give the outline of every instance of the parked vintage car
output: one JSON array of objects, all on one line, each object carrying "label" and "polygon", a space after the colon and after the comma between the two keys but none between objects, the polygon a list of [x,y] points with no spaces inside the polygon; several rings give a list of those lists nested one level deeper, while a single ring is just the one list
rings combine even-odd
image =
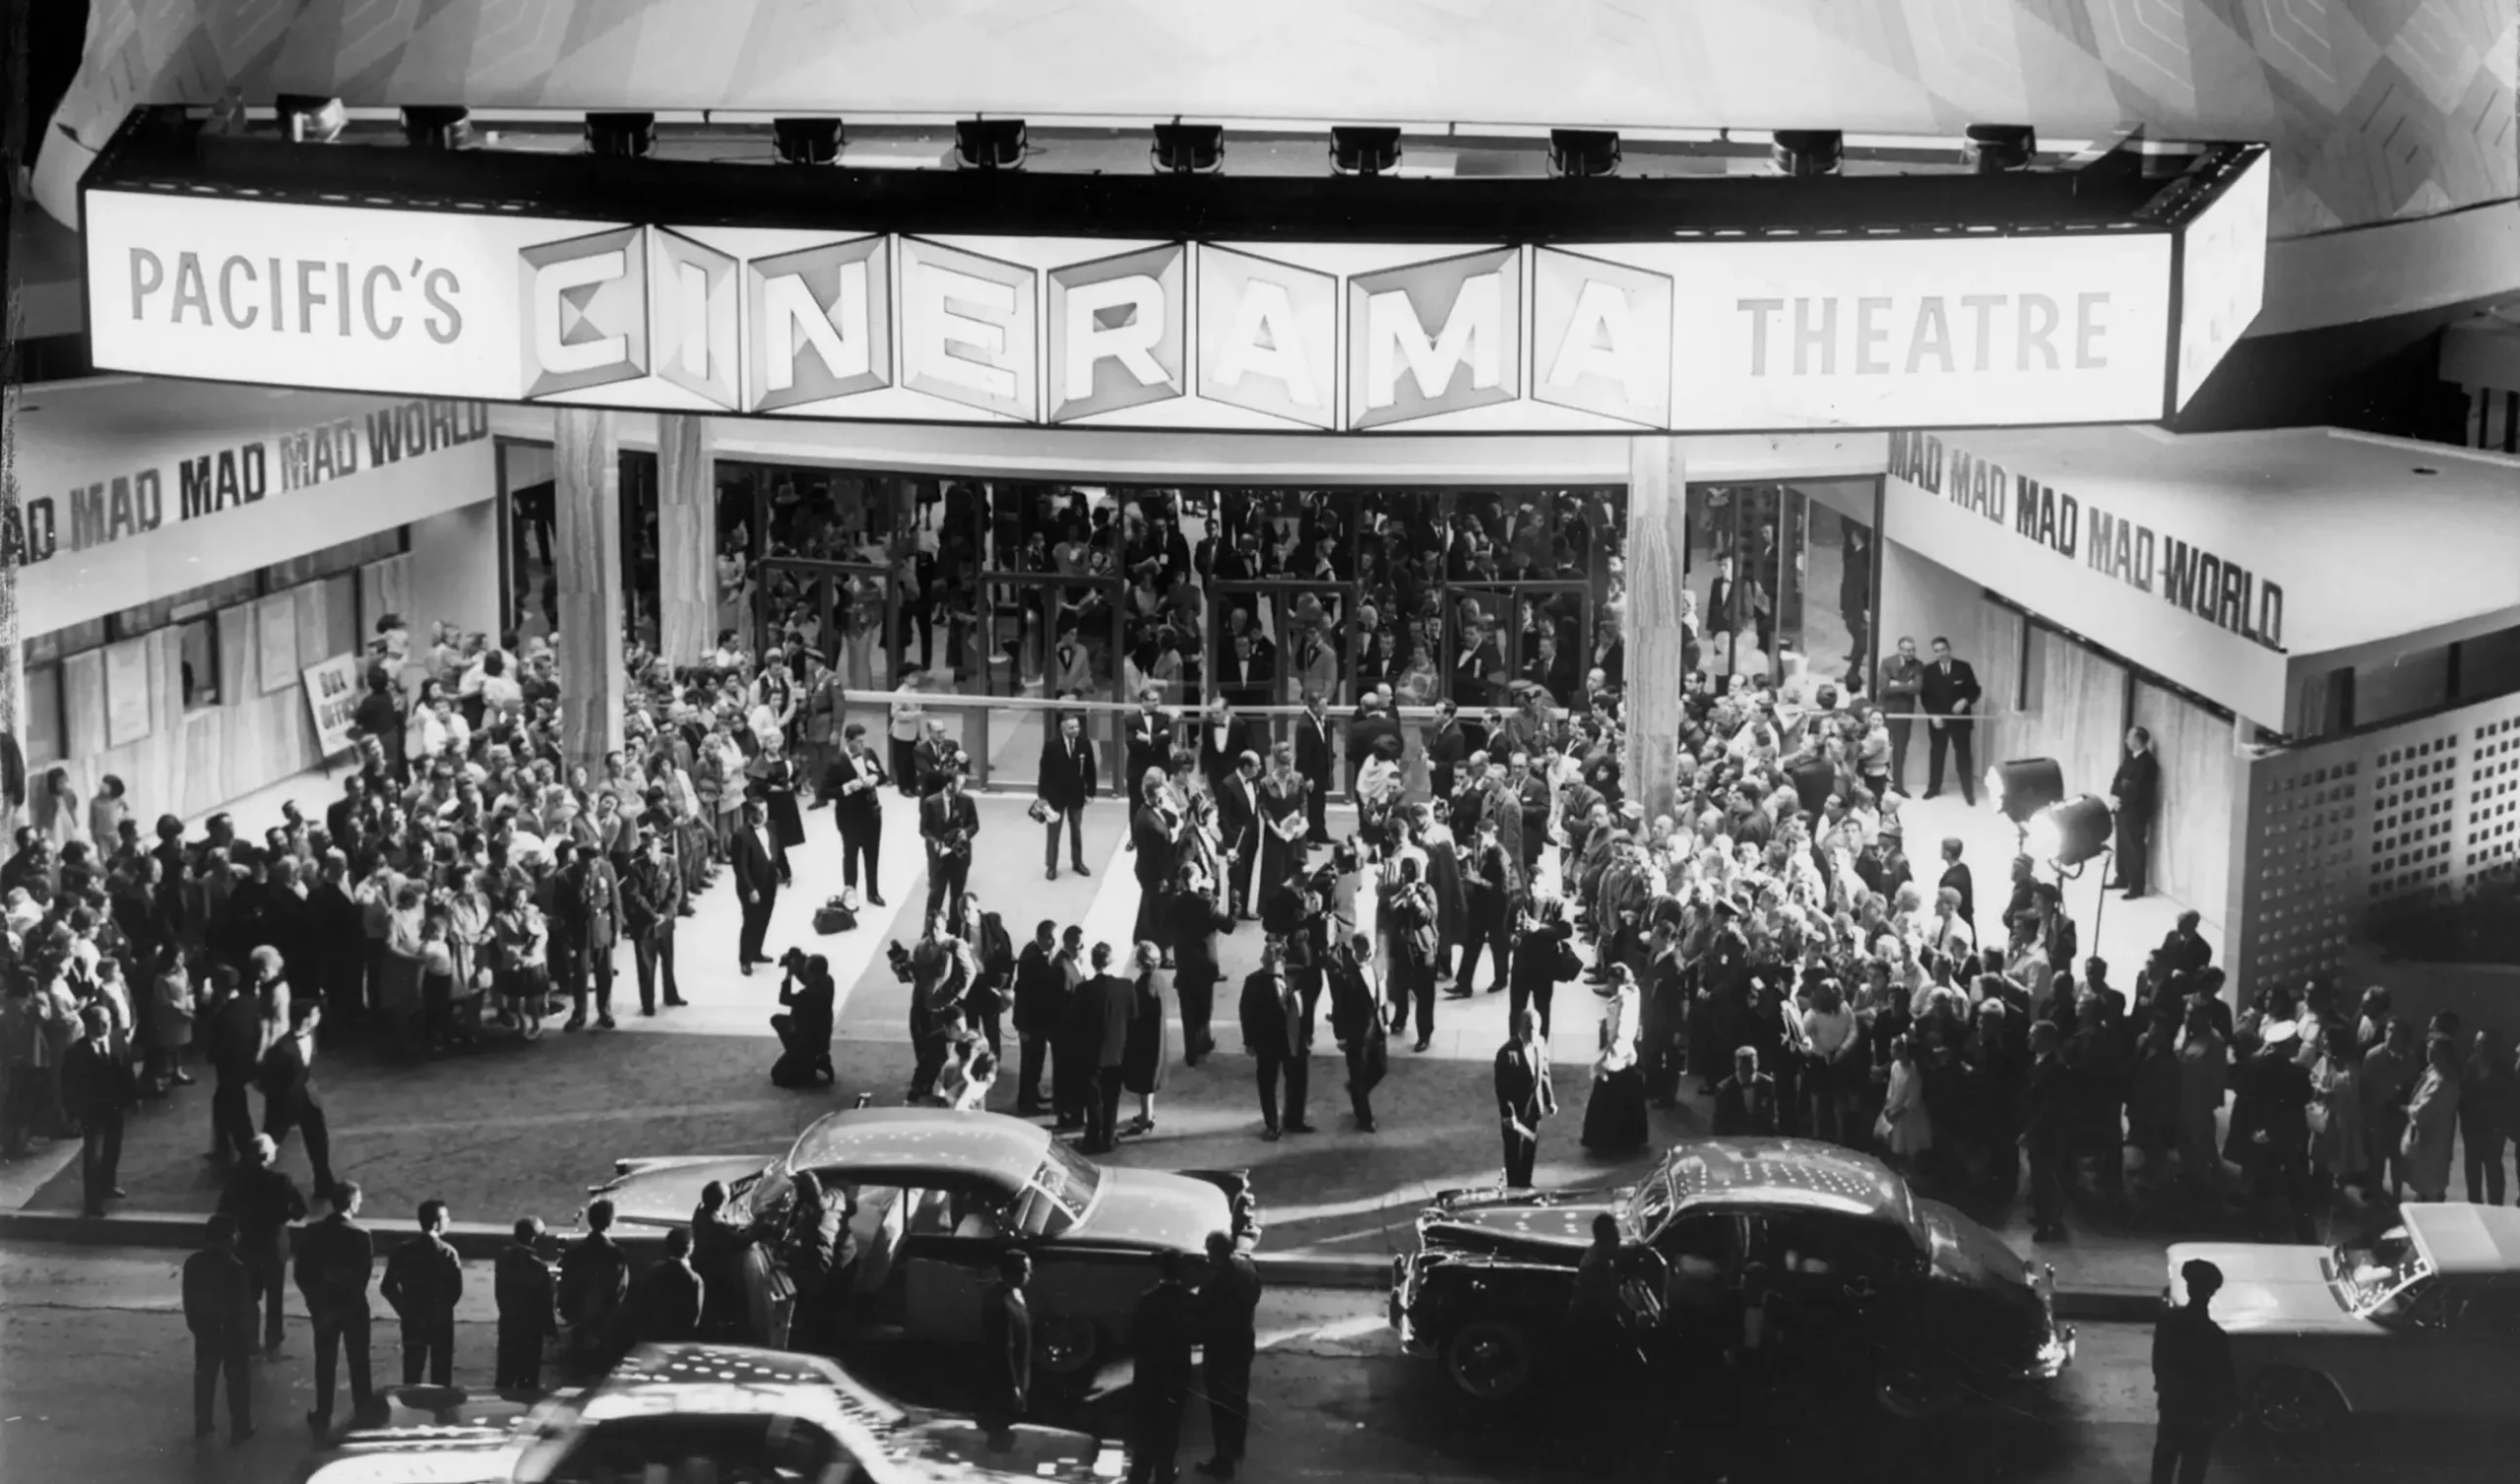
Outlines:
[{"label": "parked vintage car", "polygon": [[1563,1333],[1574,1274],[1599,1212],[1616,1217],[1624,1251],[1621,1301],[1634,1329],[1655,1329],[1668,1303],[1695,1310],[1724,1304],[1752,1263],[1763,1267],[1770,1291],[1790,1309],[1841,1318],[1875,1358],[1866,1382],[1895,1415],[1927,1417],[1958,1409],[1967,1396],[2052,1379],[2072,1362],[2075,1335],[2053,1320],[2052,1288],[1995,1235],[1955,1208],[1915,1198],[1903,1180],[1875,1158],[1834,1144],[1788,1139],[1710,1139],[1680,1144],[1652,1175],[1632,1187],[1555,1192],[1466,1190],[1442,1193],[1418,1219],[1418,1251],[1397,1258],[1388,1312],[1408,1353],[1439,1358],[1459,1391],[1485,1402],[1529,1394]]},{"label": "parked vintage car", "polygon": [[[733,1214],[776,1230],[793,1196],[793,1171],[813,1171],[827,1191],[852,1190],[859,1206],[853,1226],[863,1255],[857,1280],[860,1313],[917,1343],[976,1343],[980,1337],[980,1296],[1002,1251],[1018,1246],[1034,1255],[1037,1272],[1030,1290],[1039,1373],[1053,1386],[1083,1383],[1120,1349],[1135,1301],[1153,1283],[1156,1255],[1167,1249],[1200,1256],[1209,1233],[1223,1230],[1256,1241],[1258,1211],[1244,1171],[1151,1171],[1096,1164],[1033,1123],[995,1113],[924,1108],[863,1108],[827,1115],[801,1133],[786,1155],[619,1160],[614,1179],[589,1191],[615,1204],[617,1231],[685,1225],[707,1182],[725,1182]],[[750,1268],[756,1330],[778,1342],[785,1337],[787,1283],[758,1245]]]},{"label": "parked vintage car", "polygon": [[404,1387],[381,1393],[387,1410],[314,1457],[307,1484],[591,1484],[681,1478],[895,1481],[1035,1479],[1086,1484],[1121,1475],[1121,1452],[1082,1433],[1027,1424],[993,1440],[968,1420],[902,1407],[856,1382],[836,1364],[823,1359],[735,1346],[688,1344],[638,1349],[599,1384],[533,1403],[447,1388]]},{"label": "parked vintage car", "polygon": [[2398,1208],[2396,1223],[2368,1243],[2337,1246],[2179,1243],[2167,1254],[2174,1293],[2180,1267],[2199,1257],[2220,1267],[2226,1280],[2208,1311],[2231,1336],[2244,1414],[2272,1433],[2313,1435],[2348,1414],[2397,1413],[2437,1418],[2509,1419],[2520,1389],[2520,1209],[2477,1205],[2409,1203]]}]

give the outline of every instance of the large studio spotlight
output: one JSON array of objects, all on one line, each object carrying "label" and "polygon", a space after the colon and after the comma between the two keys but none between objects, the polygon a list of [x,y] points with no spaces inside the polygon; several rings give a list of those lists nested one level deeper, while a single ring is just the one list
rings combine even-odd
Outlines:
[{"label": "large studio spotlight", "polygon": [[459,150],[472,147],[473,137],[467,108],[452,106],[407,106],[401,109],[401,127],[408,146],[414,149]]},{"label": "large studio spotlight", "polygon": [[1549,164],[1552,175],[1583,178],[1616,175],[1623,157],[1620,136],[1613,131],[1551,130],[1549,144]]},{"label": "large studio spotlight", "polygon": [[1965,130],[1962,156],[1974,173],[2000,173],[2028,168],[2036,152],[2036,135],[2033,126],[2005,124],[1972,124]]},{"label": "large studio spotlight", "polygon": [[1182,174],[1209,174],[1221,171],[1224,147],[1224,130],[1220,125],[1186,124],[1175,121],[1155,126],[1151,157],[1154,168],[1160,173]]},{"label": "large studio spotlight", "polygon": [[1395,127],[1341,126],[1331,129],[1330,160],[1335,172],[1344,175],[1387,175],[1397,168],[1402,152],[1400,131]]},{"label": "large studio spotlight", "polygon": [[1999,763],[1987,769],[1984,784],[2002,814],[2018,826],[2025,826],[2040,811],[2065,797],[2060,767],[2054,760],[2042,758]]},{"label": "large studio spotlight", "polygon": [[1023,119],[973,119],[960,121],[955,125],[957,161],[963,168],[990,170],[1013,170],[1022,168],[1028,146],[1028,128]]},{"label": "large studio spotlight", "polygon": [[1840,174],[1843,162],[1844,149],[1842,132],[1833,130],[1778,130],[1772,134],[1771,166],[1776,175],[1798,178]]},{"label": "large studio spotlight", "polygon": [[340,98],[298,94],[282,94],[277,98],[276,111],[282,134],[291,143],[334,143],[346,126],[346,111]]},{"label": "large studio spotlight", "polygon": [[585,139],[589,154],[616,157],[644,157],[652,154],[655,146],[655,114],[642,112],[599,112],[586,114],[584,123]]},{"label": "large studio spotlight", "polygon": [[2110,849],[2114,818],[2106,800],[2086,794],[2073,800],[2054,803],[2039,811],[2026,825],[2025,849],[2035,860],[2044,860],[2061,872],[2075,869]]},{"label": "large studio spotlight", "polygon": [[808,165],[832,164],[837,161],[844,140],[842,121],[834,118],[783,118],[773,120],[773,142],[777,156],[783,163]]}]

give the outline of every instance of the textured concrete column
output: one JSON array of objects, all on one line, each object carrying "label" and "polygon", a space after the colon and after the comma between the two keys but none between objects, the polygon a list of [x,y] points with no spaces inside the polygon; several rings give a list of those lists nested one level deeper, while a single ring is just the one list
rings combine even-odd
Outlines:
[{"label": "textured concrete column", "polygon": [[587,764],[599,777],[602,756],[621,747],[626,681],[623,659],[625,605],[616,418],[609,410],[563,406],[554,410],[555,551],[562,751],[567,762]]},{"label": "textured concrete column", "polygon": [[1670,436],[1641,436],[1631,439],[1623,625],[1627,733],[1623,773],[1626,796],[1642,805],[1649,820],[1671,809],[1677,769],[1677,746],[1684,679],[1683,615],[1686,533],[1686,462],[1684,441]]},{"label": "textured concrete column", "polygon": [[695,665],[715,645],[718,621],[716,555],[718,545],[713,418],[692,414],[659,414],[659,581],[660,653],[673,665]]}]

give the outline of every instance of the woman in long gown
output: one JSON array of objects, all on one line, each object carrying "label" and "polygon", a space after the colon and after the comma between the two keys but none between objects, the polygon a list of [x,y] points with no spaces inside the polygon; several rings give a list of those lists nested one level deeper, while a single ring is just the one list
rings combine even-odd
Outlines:
[{"label": "woman in long gown", "polygon": [[1610,966],[1610,995],[1600,1030],[1601,1050],[1586,1109],[1581,1139],[1584,1148],[1598,1155],[1620,1155],[1644,1147],[1649,1138],[1645,1096],[1638,1061],[1642,997],[1631,969],[1622,963]]},{"label": "woman in long gown", "polygon": [[2353,1054],[2353,1023],[2348,1020],[2322,1024],[2315,1041],[2316,1057],[2309,1070],[2312,1097],[2306,1113],[2316,1206],[2324,1207],[2337,1187],[2363,1180],[2366,1167],[2360,1072]]},{"label": "woman in long gown", "polygon": [[1262,818],[1258,889],[1264,903],[1282,884],[1299,871],[1305,858],[1301,843],[1310,782],[1294,770],[1292,743],[1281,742],[1272,747],[1269,773],[1262,781],[1259,800]]},{"label": "woman in long gown", "polygon": [[2178,1152],[2181,1181],[2192,1190],[2212,1190],[2222,1184],[2223,1172],[2216,1137],[2216,1121],[2229,1086],[2230,1059],[2227,1045],[2216,1031],[2211,1017],[2201,1007],[2191,1011],[2178,1052],[2180,1073]]},{"label": "woman in long gown", "polygon": [[745,770],[749,779],[746,792],[765,803],[768,819],[782,846],[792,848],[805,841],[797,798],[795,769],[786,755],[781,734],[775,730],[764,734],[762,751]]}]

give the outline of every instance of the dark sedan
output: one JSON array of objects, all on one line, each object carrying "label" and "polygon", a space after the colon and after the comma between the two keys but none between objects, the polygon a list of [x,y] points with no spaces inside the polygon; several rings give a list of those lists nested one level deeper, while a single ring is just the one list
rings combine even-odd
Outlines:
[{"label": "dark sedan", "polygon": [[1658,1171],[1634,1186],[1556,1192],[1467,1190],[1443,1193],[1418,1217],[1419,1251],[1397,1259],[1389,1314],[1409,1353],[1440,1359],[1457,1389],[1482,1401],[1527,1395],[1563,1334],[1574,1274],[1598,1214],[1610,1213],[1620,1233],[1623,1315],[1638,1332],[1696,1334],[1680,1322],[1737,1305],[1745,1276],[1755,1266],[1769,1294],[1820,1333],[1824,1320],[1874,1356],[1867,1381],[1885,1407],[1904,1416],[1955,1410],[1967,1394],[2053,1379],[2073,1358],[2073,1332],[2054,1322],[2049,1287],[1995,1235],[1955,1208],[1915,1198],[1901,1177],[1870,1156],[1828,1144],[1780,1139],[1715,1139],[1677,1144]]}]

